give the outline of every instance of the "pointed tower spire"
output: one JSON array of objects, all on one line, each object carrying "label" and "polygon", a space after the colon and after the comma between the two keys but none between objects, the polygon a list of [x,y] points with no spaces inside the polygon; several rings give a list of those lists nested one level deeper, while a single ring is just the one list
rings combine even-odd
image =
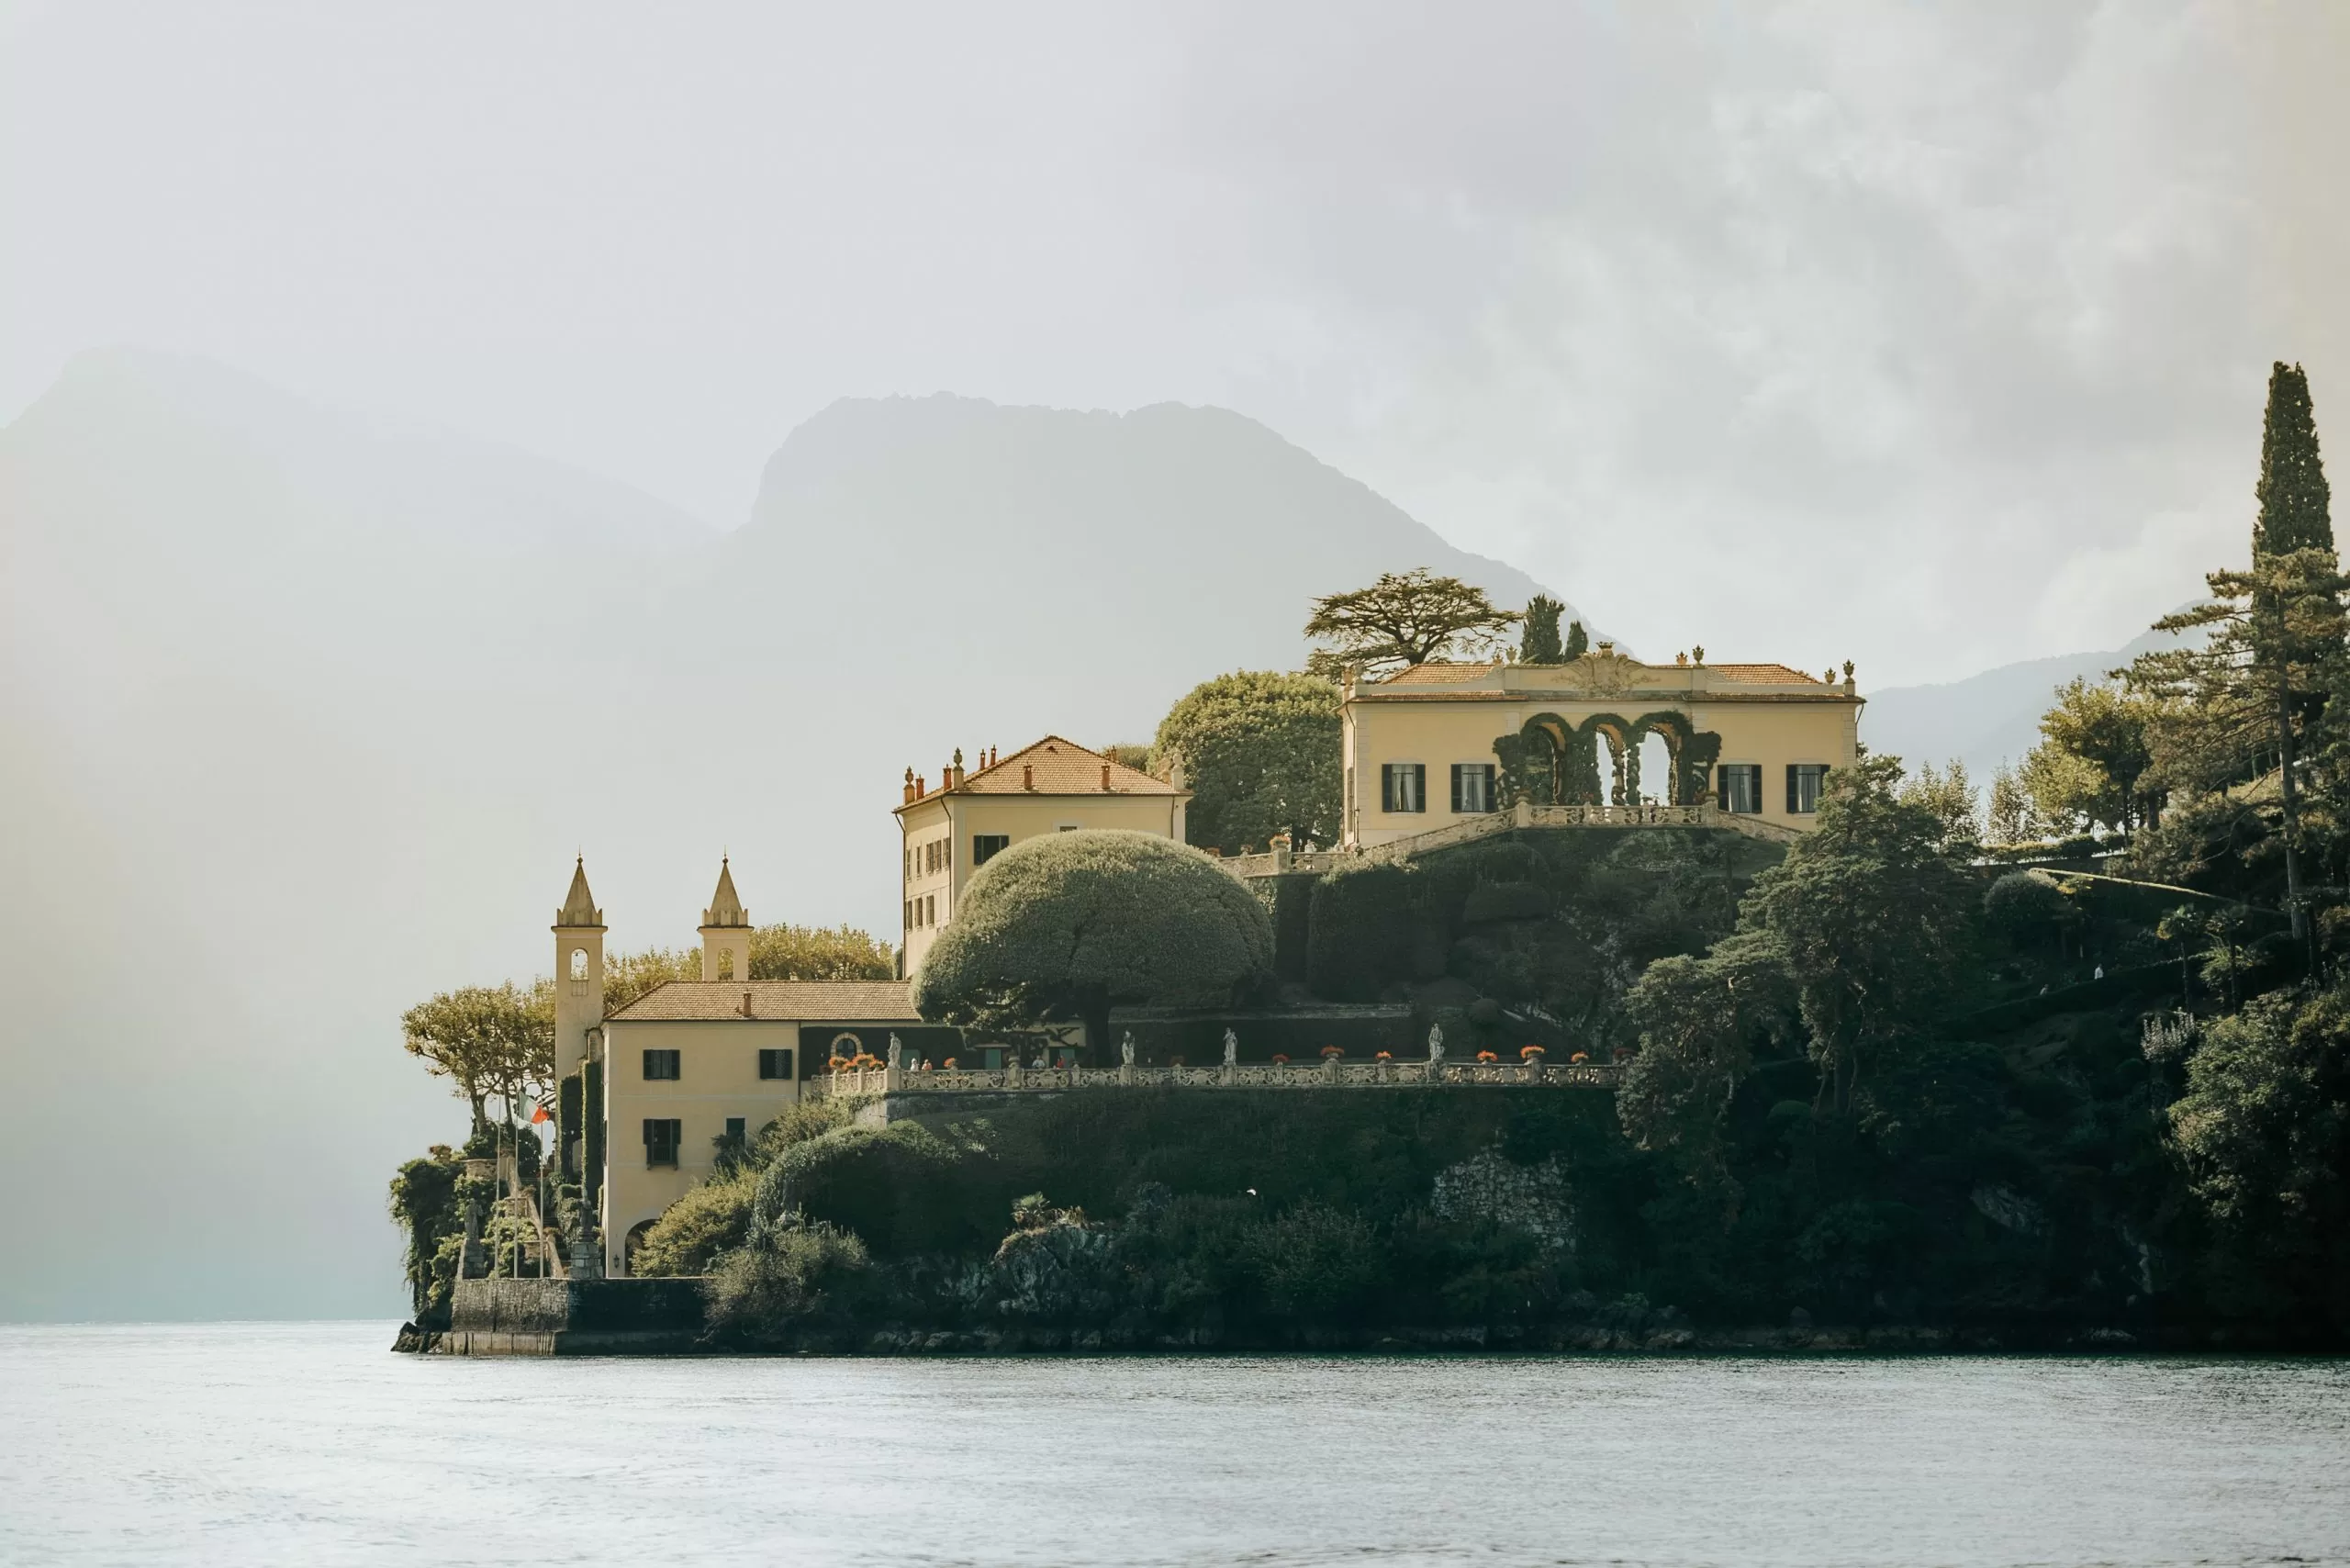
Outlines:
[{"label": "pointed tower spire", "polygon": [[740,901],[732,879],[729,857],[722,857],[721,872],[711,903],[704,912],[703,928],[722,928],[747,927],[749,924],[746,912]]},{"label": "pointed tower spire", "polygon": [[752,924],[732,880],[730,860],[722,856],[721,871],[711,906],[705,909],[699,934],[703,940],[702,980],[744,981],[750,978]]},{"label": "pointed tower spire", "polygon": [[603,923],[600,910],[596,907],[584,870],[584,854],[576,863],[575,871],[565,901],[556,914],[556,929],[602,929]]}]

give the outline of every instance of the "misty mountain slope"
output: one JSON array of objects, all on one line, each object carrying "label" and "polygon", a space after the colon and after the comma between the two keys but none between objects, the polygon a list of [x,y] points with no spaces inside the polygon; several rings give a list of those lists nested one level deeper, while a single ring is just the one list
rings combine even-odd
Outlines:
[{"label": "misty mountain slope", "polygon": [[2145,652],[2176,644],[2172,634],[2148,632],[2119,650],[2057,655],[1999,666],[1957,682],[1886,689],[1869,694],[1860,727],[1863,740],[1874,753],[1902,756],[1913,768],[1928,762],[1939,767],[1953,757],[1964,761],[1976,786],[1986,789],[1999,764],[2016,765],[2040,740],[2039,724],[2058,688],[2079,677],[2096,681]]},{"label": "misty mountain slope", "polygon": [[[794,431],[768,465],[750,521],[726,545],[728,575],[744,583],[776,582],[782,574],[837,585],[871,584],[890,624],[905,631],[909,669],[934,674],[950,644],[957,678],[1043,679],[1037,694],[1057,711],[1074,706],[1136,734],[1189,685],[1224,669],[1297,666],[1306,651],[1299,632],[1315,597],[1367,584],[1380,573],[1426,566],[1486,588],[1499,604],[1518,609],[1539,587],[1513,566],[1459,550],[1391,503],[1252,420],[1225,409],[1161,404],[1121,414],[1011,407],[942,396],[837,402]],[[835,598],[798,609],[836,636],[874,626],[867,603]]]}]

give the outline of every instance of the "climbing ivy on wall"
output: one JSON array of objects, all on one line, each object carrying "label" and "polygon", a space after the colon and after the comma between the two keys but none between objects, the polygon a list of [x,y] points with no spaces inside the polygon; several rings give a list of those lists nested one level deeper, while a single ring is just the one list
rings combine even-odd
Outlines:
[{"label": "climbing ivy on wall", "polygon": [[[1668,799],[1675,804],[1695,803],[1705,799],[1721,740],[1718,734],[1694,730],[1684,714],[1659,710],[1629,722],[1615,713],[1593,714],[1575,725],[1550,712],[1535,716],[1516,734],[1497,736],[1492,744],[1497,759],[1497,803],[1505,807],[1522,799],[1534,805],[1625,803],[1638,799],[1640,783],[1639,745],[1650,732],[1665,736],[1674,765]],[[1611,781],[1603,786],[1597,749],[1604,741],[1611,745]]]}]

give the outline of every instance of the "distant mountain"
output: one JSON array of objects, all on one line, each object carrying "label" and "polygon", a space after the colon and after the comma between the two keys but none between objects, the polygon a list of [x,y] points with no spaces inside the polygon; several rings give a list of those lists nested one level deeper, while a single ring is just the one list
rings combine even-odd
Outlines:
[{"label": "distant mountain", "polygon": [[2121,650],[2058,655],[1999,666],[1957,682],[1884,689],[1869,694],[1861,724],[1862,738],[1874,753],[1899,756],[1913,767],[1929,762],[1939,767],[1953,758],[1963,760],[1977,787],[1986,787],[1999,763],[2016,764],[2040,741],[2039,722],[2052,704],[2055,690],[2078,677],[2097,680],[2147,651],[2175,644],[2171,634],[2148,632]]},{"label": "distant mountain", "polygon": [[619,946],[688,943],[723,849],[757,918],[857,922],[891,935],[900,772],[1053,729],[1095,744],[1147,737],[1175,695],[1223,669],[1297,666],[1308,599],[1416,566],[1460,575],[1517,607],[1537,585],[1507,566],[1460,552],[1371,491],[1245,418],[1210,408],[1082,414],[944,398],[840,402],[789,434],[746,526],[728,536],[642,493],[486,442],[326,409],[209,362],[122,351],[83,357],[0,437],[0,969],[12,1132],[0,1145],[0,1188],[39,1198],[0,1210],[0,1317],[388,1315],[400,1305],[383,1186],[395,1162],[462,1130],[462,1107],[399,1052],[397,1013],[437,988],[540,971],[573,851],[582,850]]}]

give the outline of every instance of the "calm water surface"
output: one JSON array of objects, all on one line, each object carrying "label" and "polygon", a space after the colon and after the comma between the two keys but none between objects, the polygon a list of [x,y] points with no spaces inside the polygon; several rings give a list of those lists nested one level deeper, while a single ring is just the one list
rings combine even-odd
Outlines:
[{"label": "calm water surface", "polygon": [[1966,1564],[2350,1562],[2350,1363],[2243,1361],[1905,1360],[1298,1360],[472,1361],[388,1355],[390,1324],[0,1327],[0,1562],[179,1562],[1383,1563]]}]

